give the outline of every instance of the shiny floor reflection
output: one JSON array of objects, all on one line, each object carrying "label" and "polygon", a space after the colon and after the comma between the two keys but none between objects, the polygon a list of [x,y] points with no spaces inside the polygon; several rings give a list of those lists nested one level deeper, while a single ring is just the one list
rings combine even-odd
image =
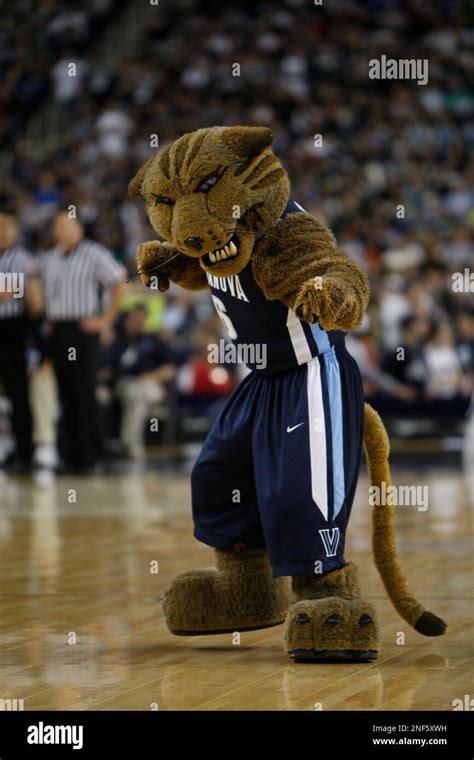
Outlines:
[{"label": "shiny floor reflection", "polygon": [[396,709],[453,710],[453,702],[472,692],[473,652],[472,620],[473,604],[471,528],[466,483],[460,474],[447,470],[397,472],[395,482],[427,484],[430,496],[429,510],[422,512],[413,507],[400,507],[396,515],[403,562],[421,600],[450,623],[447,636],[437,639],[425,639],[407,627],[388,603],[370,557],[370,520],[366,479],[360,481],[348,540],[347,555],[359,565],[363,590],[378,606],[383,626],[383,649],[378,663],[359,665],[307,665],[290,663],[281,647],[282,627],[241,634],[239,645],[229,635],[176,639],[166,630],[158,598],[171,579],[181,571],[212,564],[212,551],[193,540],[188,478],[138,470],[114,476],[85,479],[62,478],[39,485],[30,478],[1,477],[0,492],[0,709],[8,709],[15,699],[23,701],[24,709],[249,710],[392,710]]}]

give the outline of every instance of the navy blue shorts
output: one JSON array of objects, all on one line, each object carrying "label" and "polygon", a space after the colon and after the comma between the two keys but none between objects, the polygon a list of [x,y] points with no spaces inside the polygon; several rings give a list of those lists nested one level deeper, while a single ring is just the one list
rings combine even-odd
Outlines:
[{"label": "navy blue shorts", "polygon": [[229,548],[240,542],[253,546],[267,548],[274,576],[324,573],[345,566],[344,554],[345,532],[351,509],[359,471],[363,431],[364,401],[359,367],[346,348],[334,348],[296,369],[275,377],[264,377],[255,372],[248,375],[234,392],[213,425],[192,472],[192,500],[196,539],[216,548]]}]

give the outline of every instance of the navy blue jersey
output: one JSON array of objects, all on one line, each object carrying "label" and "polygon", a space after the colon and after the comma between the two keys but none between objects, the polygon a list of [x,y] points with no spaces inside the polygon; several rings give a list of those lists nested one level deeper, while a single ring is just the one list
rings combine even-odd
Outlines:
[{"label": "navy blue jersey", "polygon": [[[268,300],[255,281],[252,272],[252,261],[238,274],[225,277],[217,277],[207,273],[209,283],[215,307],[232,341],[239,347],[241,355],[248,367],[266,375],[270,375],[289,370],[306,363],[316,356],[327,352],[334,346],[344,346],[345,332],[336,330],[325,331],[317,323],[312,324],[299,320],[295,313],[279,300]],[[288,214],[305,212],[300,205],[290,200],[281,218],[285,218]],[[264,349],[265,361],[262,361],[262,349],[258,353],[258,361],[253,361],[251,348],[257,344]]]}]

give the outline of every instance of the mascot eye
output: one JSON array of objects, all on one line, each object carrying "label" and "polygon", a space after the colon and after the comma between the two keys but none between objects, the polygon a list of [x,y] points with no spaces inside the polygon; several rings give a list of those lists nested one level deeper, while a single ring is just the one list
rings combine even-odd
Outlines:
[{"label": "mascot eye", "polygon": [[197,192],[202,192],[206,193],[217,183],[221,175],[215,174],[209,177],[200,184],[197,188]]},{"label": "mascot eye", "polygon": [[156,205],[157,204],[163,204],[171,206],[175,204],[175,200],[168,197],[159,196],[153,195],[153,199]]}]

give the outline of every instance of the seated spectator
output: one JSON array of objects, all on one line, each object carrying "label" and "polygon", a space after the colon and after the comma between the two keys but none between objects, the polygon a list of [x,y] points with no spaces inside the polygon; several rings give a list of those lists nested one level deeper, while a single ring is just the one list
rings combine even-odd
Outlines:
[{"label": "seated spectator", "polygon": [[195,330],[192,336],[192,343],[195,347],[186,364],[181,367],[177,376],[177,386],[181,397],[180,401],[191,414],[206,416],[213,416],[219,411],[225,400],[235,387],[237,383],[228,369],[219,364],[211,364],[208,360],[208,353],[210,345],[219,341],[219,337],[200,328]]},{"label": "seated spectator", "polygon": [[124,320],[124,334],[116,339],[104,349],[100,374],[102,380],[115,380],[116,393],[121,405],[122,416],[121,420],[120,439],[126,454],[134,459],[143,459],[145,452],[144,440],[146,420],[154,405],[163,401],[167,394],[166,385],[174,379],[175,371],[171,351],[157,335],[147,334],[145,329],[146,309],[140,304],[129,311]]},{"label": "seated spectator", "polygon": [[[469,350],[469,346],[456,345],[451,327],[445,322],[439,324],[419,316],[409,316],[402,321],[402,340],[399,348],[386,352],[381,363],[381,368],[372,376],[377,377],[381,373],[395,384],[392,389],[386,384],[379,383],[373,395],[368,394],[371,402],[382,414],[410,419],[415,418],[431,419],[435,421],[443,419],[443,431],[447,430],[446,421],[454,422],[464,418],[468,407],[472,384],[469,372],[463,364],[461,356],[461,348]],[[364,365],[361,365],[362,374],[365,380]]]},{"label": "seated spectator", "polygon": [[444,323],[436,326],[423,349],[423,356],[426,367],[427,380],[425,394],[428,399],[443,400],[450,400],[460,396],[467,396],[469,392],[469,384],[463,374],[460,358],[456,348],[452,331],[448,324]]},{"label": "seated spectator", "polygon": [[406,316],[401,323],[401,339],[400,346],[386,351],[382,358],[381,364],[382,370],[386,371],[396,382],[411,390],[411,396],[398,396],[407,402],[421,397],[426,383],[426,367],[423,357],[423,345],[431,328],[431,321],[425,316]]},{"label": "seated spectator", "polygon": [[457,330],[458,334],[457,347],[458,352],[463,369],[467,377],[472,378],[474,371],[474,313],[463,312],[458,315],[457,322]]},{"label": "seated spectator", "polygon": [[347,348],[358,364],[362,377],[365,397],[369,400],[378,395],[385,395],[392,396],[403,401],[413,401],[416,397],[416,390],[402,378],[389,371],[385,371],[380,366],[376,346],[370,332],[370,319],[366,315],[360,328],[354,333],[349,333],[346,337],[346,344]]}]

